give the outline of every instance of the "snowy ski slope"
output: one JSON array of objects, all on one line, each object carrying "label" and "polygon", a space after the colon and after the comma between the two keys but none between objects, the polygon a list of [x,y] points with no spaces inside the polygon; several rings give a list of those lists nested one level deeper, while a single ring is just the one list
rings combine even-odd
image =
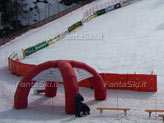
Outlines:
[{"label": "snowy ski slope", "polygon": [[[108,90],[108,98],[104,101],[95,101],[93,95],[93,90],[86,88],[80,88],[80,92],[84,97],[86,103],[91,107],[91,115],[89,116],[77,119],[74,116],[65,114],[64,107],[64,90],[62,85],[59,85],[58,89],[58,93],[56,97],[52,99],[39,95],[37,96],[31,91],[29,98],[29,108],[22,110],[12,110],[13,98],[17,83],[22,78],[11,74],[8,69],[7,62],[7,57],[14,51],[21,51],[22,48],[26,48],[51,37],[61,32],[69,26],[82,18],[82,14],[87,8],[101,1],[97,1],[73,12],[66,16],[37,29],[32,30],[26,33],[0,48],[0,79],[0,123],[8,123],[12,122],[19,123],[49,123],[68,122],[72,123],[93,122],[97,123],[101,122],[105,123],[158,123],[162,122],[162,119],[158,118],[158,114],[153,113],[151,118],[148,118],[148,113],[143,112],[146,109],[162,109],[164,106],[164,101],[163,97],[164,91],[164,45],[163,39],[164,27],[164,4],[164,0],[142,0],[120,9],[111,12],[94,19],[77,30],[64,39],[49,47],[31,55],[22,61],[25,63],[38,64],[48,60],[63,59],[71,59],[80,61],[89,64],[99,72],[120,73],[139,73],[148,74],[152,71],[158,75],[158,92],[156,93],[135,92],[129,91]],[[94,109],[99,106],[114,107],[118,106],[121,107],[131,108],[126,118],[123,112],[118,111],[104,111],[102,115]],[[101,36],[104,38],[94,40],[90,39],[78,39],[77,36],[86,36],[84,35]],[[70,39],[71,38],[76,38],[76,39]]]}]

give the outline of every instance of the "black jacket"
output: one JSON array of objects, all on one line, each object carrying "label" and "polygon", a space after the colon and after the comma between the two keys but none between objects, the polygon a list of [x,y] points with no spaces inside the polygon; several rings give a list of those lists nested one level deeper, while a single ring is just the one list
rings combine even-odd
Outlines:
[{"label": "black jacket", "polygon": [[80,116],[80,111],[81,113],[80,106],[80,102],[84,101],[84,98],[78,93],[75,97],[75,114],[76,116]]}]

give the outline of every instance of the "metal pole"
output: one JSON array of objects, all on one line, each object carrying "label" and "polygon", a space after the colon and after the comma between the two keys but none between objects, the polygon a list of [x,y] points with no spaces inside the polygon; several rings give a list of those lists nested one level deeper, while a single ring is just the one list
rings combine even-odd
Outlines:
[{"label": "metal pole", "polygon": [[2,13],[0,11],[0,24],[2,24],[1,19],[2,21]]},{"label": "metal pole", "polygon": [[52,100],[52,113],[54,113],[53,108],[53,97]]},{"label": "metal pole", "polygon": [[46,7],[46,3],[45,6],[45,19],[47,16]]},{"label": "metal pole", "polygon": [[[118,108],[118,96],[117,98],[117,110]],[[117,111],[117,118],[118,116],[118,109]]]},{"label": "metal pole", "polygon": [[65,10],[67,10],[67,6],[65,6]]},{"label": "metal pole", "polygon": [[4,92],[3,81],[2,84],[2,95],[4,98]]},{"label": "metal pole", "polygon": [[29,25],[29,12],[31,11],[28,11],[28,27]]},{"label": "metal pole", "polygon": [[40,24],[40,10],[38,11],[39,19],[39,26]]},{"label": "metal pole", "polygon": [[49,3],[48,6],[48,18],[50,16],[49,9]]},{"label": "metal pole", "polygon": [[10,12],[11,20],[11,24],[13,21],[13,13],[12,4],[11,0],[10,1]]},{"label": "metal pole", "polygon": [[17,0],[16,1],[16,31],[18,31],[18,21],[17,23],[18,19],[18,15],[17,4]]},{"label": "metal pole", "polygon": [[58,11],[57,12],[58,18],[59,16],[59,3],[57,2],[58,7],[57,5]]},{"label": "metal pole", "polygon": [[[155,110],[157,110],[157,99],[155,99]],[[155,113],[155,121],[156,119],[156,111]]]}]

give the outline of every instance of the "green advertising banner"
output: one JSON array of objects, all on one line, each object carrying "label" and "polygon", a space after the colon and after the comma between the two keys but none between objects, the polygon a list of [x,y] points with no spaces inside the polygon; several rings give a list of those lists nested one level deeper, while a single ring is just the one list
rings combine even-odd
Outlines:
[{"label": "green advertising banner", "polygon": [[60,39],[60,34],[58,35],[53,38],[46,41],[48,44],[52,44],[51,43]]},{"label": "green advertising banner", "polygon": [[97,16],[99,16],[106,13],[106,9],[103,9],[99,10],[95,13],[97,13]]},{"label": "green advertising banner", "polygon": [[45,41],[43,42],[42,42],[36,45],[29,48],[25,49],[25,56],[28,56],[35,52],[40,50],[44,48],[49,46],[49,44]]},{"label": "green advertising banner", "polygon": [[18,58],[18,54],[16,53],[14,53],[11,57],[12,60],[16,60]]},{"label": "green advertising banner", "polygon": [[80,21],[78,21],[78,22],[69,27],[68,26],[68,31],[71,32],[75,29],[80,26],[82,26],[82,22]]},{"label": "green advertising banner", "polygon": [[98,15],[96,14],[98,13],[94,13],[88,17],[87,20],[89,21]]}]

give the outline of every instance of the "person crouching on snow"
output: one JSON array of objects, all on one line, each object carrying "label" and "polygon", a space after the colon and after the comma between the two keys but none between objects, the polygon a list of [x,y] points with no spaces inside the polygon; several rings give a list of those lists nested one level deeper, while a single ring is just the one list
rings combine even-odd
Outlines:
[{"label": "person crouching on snow", "polygon": [[79,93],[75,96],[75,117],[81,117],[80,112],[81,114],[80,104],[84,99]]},{"label": "person crouching on snow", "polygon": [[84,103],[80,102],[80,109],[84,116],[85,115],[90,115],[90,108]]}]

